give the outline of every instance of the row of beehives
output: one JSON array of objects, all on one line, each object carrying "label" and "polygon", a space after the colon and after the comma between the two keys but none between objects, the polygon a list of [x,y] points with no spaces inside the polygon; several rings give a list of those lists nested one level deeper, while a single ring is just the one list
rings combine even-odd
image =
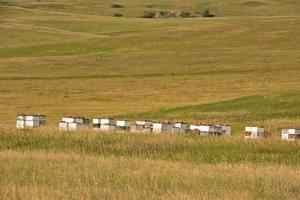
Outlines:
[{"label": "row of beehives", "polygon": [[17,117],[17,121],[16,126],[18,129],[31,128],[35,128],[44,126],[46,123],[46,116],[44,115],[31,115],[19,114]]},{"label": "row of beehives", "polygon": [[[190,125],[186,123],[182,122],[155,122],[148,120],[142,120],[134,122],[134,123],[127,120],[115,120],[107,118],[96,118],[92,120],[93,129],[97,131],[108,132],[122,132],[145,133],[194,133],[202,135],[231,135],[231,127],[228,125],[222,125],[200,124],[198,125],[194,124]],[[68,131],[85,130],[89,128],[89,120],[83,117],[77,116],[68,116],[62,118],[59,124],[59,130],[64,131]],[[18,129],[31,128],[38,128],[44,126],[46,123],[46,115],[27,115],[21,114],[17,116],[17,122],[16,126]],[[267,137],[264,127],[245,127],[245,138],[263,138]],[[282,140],[295,140],[300,139],[300,129],[295,129],[282,129]]]},{"label": "row of beehives", "polygon": [[[218,135],[230,135],[231,130],[230,126],[224,125],[189,125],[183,122],[155,122],[148,120],[142,120],[133,122],[126,120],[115,120],[107,118],[94,118],[92,121],[94,131],[95,130],[105,132],[122,132],[145,133],[184,133],[193,132],[205,135],[213,134]],[[59,125],[59,130],[82,130],[88,128],[89,121],[82,117],[63,117]]]}]

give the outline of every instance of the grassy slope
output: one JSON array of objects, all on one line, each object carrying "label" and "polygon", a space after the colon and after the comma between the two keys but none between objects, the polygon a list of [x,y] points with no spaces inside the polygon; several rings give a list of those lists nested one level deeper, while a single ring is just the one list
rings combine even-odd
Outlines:
[{"label": "grassy slope", "polygon": [[[200,12],[205,9],[209,9],[218,16],[263,16],[286,15],[299,15],[300,11],[298,0],[292,0],[288,1],[284,0],[201,0],[203,1],[195,0],[182,1],[178,0],[170,0],[167,2],[163,0],[155,0],[157,1],[145,0],[140,1],[132,0],[121,0],[117,1],[105,0],[97,1],[99,0],[93,0],[77,1],[73,0],[51,1],[15,1],[3,1],[7,5],[19,6],[25,8],[46,10],[72,13],[74,12],[84,14],[89,14],[105,16],[111,16],[116,12],[121,12],[127,17],[138,17],[143,15],[145,11],[181,11]],[[118,3],[126,7],[116,9],[110,7],[114,3]]]},{"label": "grassy slope", "polygon": [[279,136],[282,128],[295,127],[299,127],[299,120],[298,120],[300,111],[299,108],[299,91],[290,91],[281,94],[262,96],[263,95],[250,96],[219,102],[187,106],[164,109],[160,109],[156,111],[128,114],[120,117],[125,118],[138,119],[142,118],[153,119],[159,119],[161,120],[168,119],[176,121],[181,120],[188,121],[192,123],[207,123],[211,122],[218,123],[228,123],[232,125],[234,134],[243,132],[245,126],[252,124],[259,124],[265,126],[269,132],[273,133],[273,136]]},{"label": "grassy slope", "polygon": [[[36,9],[22,9],[14,7],[0,7],[3,17],[0,27],[1,43],[0,52],[0,88],[1,94],[0,107],[1,111],[0,116],[1,122],[14,122],[16,113],[21,112],[45,113],[55,126],[61,115],[70,114],[83,114],[89,117],[101,115],[111,116],[128,115],[134,110],[138,113],[160,109],[230,100],[247,96],[280,94],[290,90],[299,91],[299,33],[299,17],[244,18],[184,19],[149,20],[133,18],[117,18],[92,15],[73,14],[54,11],[47,11]],[[203,119],[189,115],[177,115],[169,117],[191,121]],[[297,117],[296,111],[294,115],[280,116],[293,120]],[[39,104],[33,106],[32,102],[34,98],[39,98]],[[277,120],[278,116],[268,116],[269,120]],[[213,118],[208,119],[218,121],[219,117]],[[258,122],[266,118],[260,117]],[[12,37],[5,37],[8,33]],[[238,118],[233,122],[238,123]],[[238,111],[235,115],[241,115]]]},{"label": "grassy slope", "polygon": [[[187,199],[299,199],[299,143],[283,143],[277,139],[281,127],[300,126],[299,113],[300,70],[299,66],[300,20],[299,1],[268,0],[254,1],[231,0],[195,1],[118,1],[127,6],[117,11],[124,13],[125,18],[110,17],[116,10],[109,7],[113,1],[34,1],[0,1],[0,126],[14,126],[16,112],[46,113],[50,124],[56,127],[60,116],[68,114],[82,114],[89,117],[103,115],[115,117],[181,120],[192,122],[232,123],[234,130],[231,138],[207,138],[191,136],[109,135],[100,135],[92,133],[58,133],[52,130],[19,132],[0,128],[0,199],[50,199],[65,198],[88,199],[102,198],[119,199],[168,199],[172,198]],[[142,15],[145,10],[196,11],[208,8],[219,18],[207,19],[162,19],[148,20],[134,17]],[[265,124],[274,138],[264,141],[243,141],[241,132],[245,124]]]}]

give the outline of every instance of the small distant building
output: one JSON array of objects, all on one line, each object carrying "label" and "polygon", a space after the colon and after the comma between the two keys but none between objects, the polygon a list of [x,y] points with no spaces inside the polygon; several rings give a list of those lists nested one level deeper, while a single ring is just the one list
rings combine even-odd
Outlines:
[{"label": "small distant building", "polygon": [[134,125],[133,123],[130,128],[130,132],[135,133],[150,133],[152,132],[153,122],[149,120],[139,120],[141,121],[136,121]]},{"label": "small distant building", "polygon": [[119,132],[129,132],[130,130],[131,125],[130,121],[126,120],[117,120],[116,123],[116,131]]},{"label": "small distant building", "polygon": [[152,132],[155,133],[163,133],[170,132],[171,134],[172,129],[172,125],[170,123],[166,123],[157,122],[153,123],[153,127]]},{"label": "small distant building", "polygon": [[34,128],[38,128],[42,127],[46,125],[46,116],[44,115],[32,115],[18,114],[17,117],[16,127],[17,129]]},{"label": "small distant building", "polygon": [[188,128],[188,124],[183,122],[174,122],[172,128],[172,133],[179,133],[183,134],[187,133]]},{"label": "small distant building", "polygon": [[300,129],[296,129],[291,128],[287,129],[282,129],[282,140],[300,140]]},{"label": "small distant building", "polygon": [[217,127],[220,127],[221,135],[230,136],[231,134],[231,126],[227,125],[217,125]]},{"label": "small distant building", "polygon": [[88,129],[89,121],[89,119],[87,119],[81,116],[66,116],[65,118],[64,116],[59,124],[59,130],[64,131],[71,131],[84,130]]},{"label": "small distant building", "polygon": [[266,136],[264,127],[245,127],[245,138],[265,138]]}]

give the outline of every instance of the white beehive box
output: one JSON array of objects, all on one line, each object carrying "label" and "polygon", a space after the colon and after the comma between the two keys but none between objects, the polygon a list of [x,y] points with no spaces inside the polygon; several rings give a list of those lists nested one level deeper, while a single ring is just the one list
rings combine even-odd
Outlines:
[{"label": "white beehive box", "polygon": [[153,125],[153,122],[148,120],[139,120],[141,121],[136,121],[136,124],[139,126],[148,126],[148,127]]},{"label": "white beehive box", "polygon": [[100,119],[100,124],[103,125],[114,125],[114,121],[111,119],[107,118],[104,118]]},{"label": "white beehive box", "polygon": [[25,121],[25,125],[26,127],[30,127],[34,128],[39,127],[40,122],[36,120],[31,121],[27,120]]},{"label": "white beehive box", "polygon": [[101,119],[95,118],[92,120],[93,125],[94,124],[101,124]]},{"label": "white beehive box", "polygon": [[[188,128],[188,124],[181,122],[175,122],[174,125],[175,128],[179,129],[178,132],[180,133],[186,133],[186,132]],[[172,132],[176,131],[174,132],[177,132],[177,130],[176,129],[172,129],[175,131],[173,131]]]},{"label": "white beehive box", "polygon": [[245,127],[245,138],[264,138],[265,136],[265,131],[263,127]]},{"label": "white beehive box", "polygon": [[75,122],[75,117],[63,117],[62,120],[62,122],[71,123]]},{"label": "white beehive box", "polygon": [[95,117],[92,121],[94,131],[95,130],[100,130],[100,125],[101,127],[100,123],[101,119],[97,119],[97,117],[95,120]]},{"label": "white beehive box", "polygon": [[198,128],[198,130],[201,131],[199,132],[204,134],[215,133],[216,131],[215,126],[211,125],[200,125]]},{"label": "white beehive box", "polygon": [[100,126],[100,131],[105,132],[114,132],[115,130],[115,126],[113,125],[104,125],[106,124]]},{"label": "white beehive box", "polygon": [[187,129],[188,128],[188,124],[181,122],[174,122],[174,126],[178,128],[182,128]]},{"label": "white beehive box", "polygon": [[46,116],[44,115],[31,115],[19,114],[17,117],[17,121],[16,128],[20,129],[29,128],[38,128],[44,126],[46,123]]},{"label": "white beehive box", "polygon": [[162,131],[163,124],[161,123],[153,123],[153,131],[152,129],[153,133],[161,133]]},{"label": "white beehive box", "polygon": [[300,140],[300,129],[282,129],[282,140]]},{"label": "white beehive box", "polygon": [[24,129],[25,127],[25,120],[20,120],[18,119],[16,124],[16,128],[20,129]]},{"label": "white beehive box", "polygon": [[88,128],[87,124],[77,123],[73,122],[75,123],[68,123],[68,129],[69,131],[84,130]]},{"label": "white beehive box", "polygon": [[75,119],[75,123],[79,124],[83,124],[85,121],[85,119],[81,117],[76,117]]},{"label": "white beehive box", "polygon": [[227,125],[216,125],[221,128],[221,134],[224,135],[228,136],[231,135],[231,126]]},{"label": "white beehive box", "polygon": [[27,115],[29,116],[25,116],[25,120],[28,121],[39,121],[40,120],[40,116],[34,115]]},{"label": "white beehive box", "polygon": [[199,125],[192,125],[194,124],[190,125],[190,130],[192,131],[199,130]]},{"label": "white beehive box", "polygon": [[116,125],[118,127],[130,127],[130,122],[126,120],[117,120]]},{"label": "white beehive box", "polygon": [[59,124],[59,130],[70,131],[82,130],[87,129],[89,124],[89,120],[84,118],[85,117],[77,116],[66,116],[65,118],[64,116]]},{"label": "white beehive box", "polygon": [[21,114],[17,115],[17,120],[21,120],[25,121],[26,119],[26,115],[24,114]]},{"label": "white beehive box", "polygon": [[68,123],[64,122],[60,122],[59,125],[59,130],[62,131],[68,131]]},{"label": "white beehive box", "polygon": [[153,127],[152,132],[154,133],[156,133],[169,132],[167,131],[171,132],[172,130],[171,131],[172,126],[170,124],[166,123],[153,123]]}]

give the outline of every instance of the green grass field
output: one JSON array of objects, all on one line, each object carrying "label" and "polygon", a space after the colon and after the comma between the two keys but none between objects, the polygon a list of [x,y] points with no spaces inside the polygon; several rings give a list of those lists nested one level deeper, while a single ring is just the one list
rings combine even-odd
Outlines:
[{"label": "green grass field", "polygon": [[[112,1],[78,0],[0,0],[0,195],[0,199],[217,199],[300,199],[299,169],[299,143],[284,143],[279,140],[281,128],[300,126],[300,0],[192,0],[186,1],[172,0],[168,1],[128,0]],[[207,138],[191,136],[115,135],[98,135],[94,133],[58,133],[56,129],[60,118],[65,115],[82,115],[88,117],[108,116],[114,118],[165,120],[180,120],[192,123],[225,123],[233,125],[232,138]],[[46,113],[48,122],[46,130],[18,132],[14,128],[17,113]],[[177,11],[200,12],[208,8],[216,17],[210,18],[191,18],[145,19],[140,17],[147,11]],[[259,141],[242,140],[244,125],[263,125],[272,134],[270,139]],[[124,8],[111,8],[114,3],[122,4]],[[117,12],[125,17],[112,17]]]}]

